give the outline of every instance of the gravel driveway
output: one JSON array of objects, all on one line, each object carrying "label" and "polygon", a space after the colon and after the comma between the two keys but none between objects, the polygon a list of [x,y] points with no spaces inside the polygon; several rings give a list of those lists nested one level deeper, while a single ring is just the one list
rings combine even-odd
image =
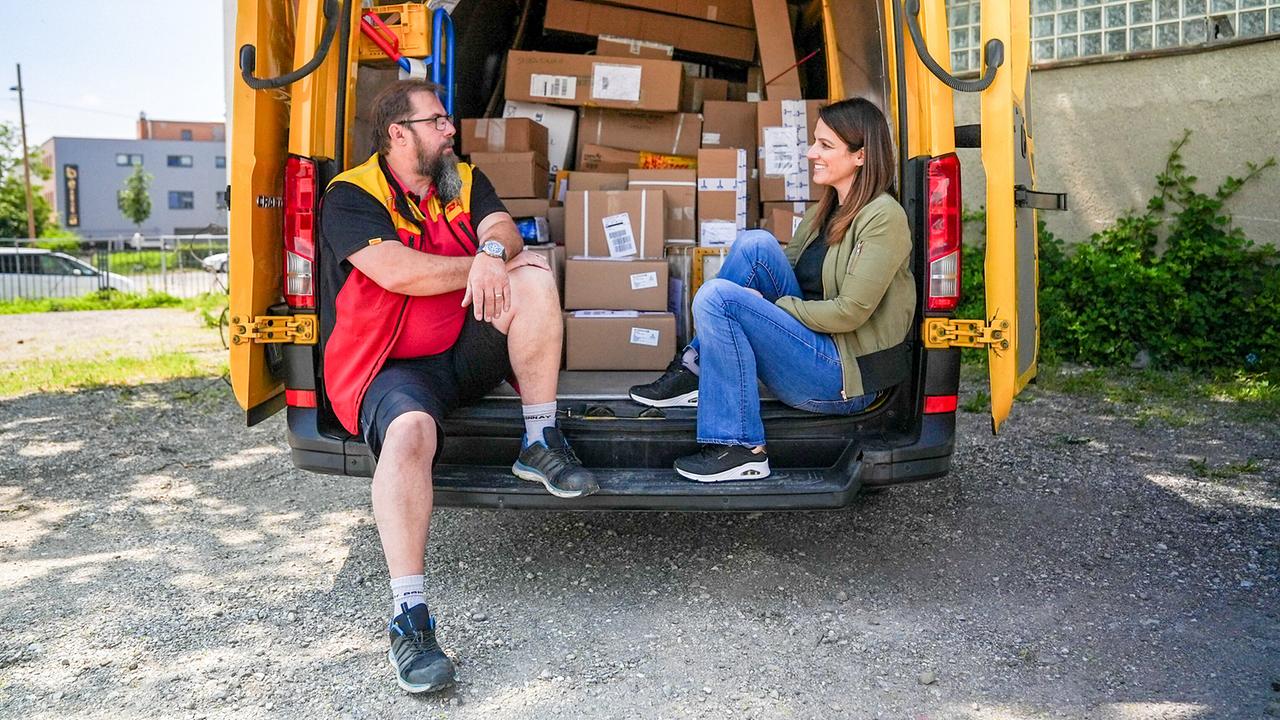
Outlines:
[{"label": "gravel driveway", "polygon": [[397,690],[385,659],[388,588],[364,480],[301,473],[290,465],[281,417],[246,430],[225,385],[191,380],[134,388],[35,395],[0,402],[0,716],[4,718],[864,718],[1262,718],[1280,711],[1280,433],[1275,424],[1238,424],[1221,408],[1190,428],[1138,423],[1099,401],[1034,390],[999,437],[991,437],[983,415],[963,414],[954,471],[945,479],[868,496],[844,512],[779,514],[617,514],[442,510],[436,514],[428,558],[428,594],[442,620],[442,640],[460,659],[460,686],[443,697],[409,698]]}]

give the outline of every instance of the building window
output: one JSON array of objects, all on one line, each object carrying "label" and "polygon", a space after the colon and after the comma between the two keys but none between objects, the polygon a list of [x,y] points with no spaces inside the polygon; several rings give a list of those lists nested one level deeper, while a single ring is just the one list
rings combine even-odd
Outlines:
[{"label": "building window", "polygon": [[143,158],[142,154],[121,153],[117,153],[115,157],[116,166],[141,166],[143,163]]},{"label": "building window", "polygon": [[227,192],[224,190],[220,190],[215,192],[215,208],[219,210],[228,210],[228,201]]},{"label": "building window", "polygon": [[226,166],[226,156],[215,156],[215,168],[220,169],[224,169]]},{"label": "building window", "polygon": [[186,141],[192,141],[193,137],[192,131],[188,129],[182,129],[181,132],[181,140]]},{"label": "building window", "polygon": [[167,165],[170,167],[174,167],[189,168],[193,167],[193,158],[189,155],[169,155],[167,158]]},{"label": "building window", "polygon": [[[1031,63],[1037,64],[1200,45],[1217,41],[1280,34],[1280,0],[1031,0]],[[979,72],[981,44],[979,0],[946,0],[950,34],[952,72]]]},{"label": "building window", "polygon": [[176,210],[188,210],[194,208],[194,193],[191,191],[169,191],[168,195],[169,201],[169,209]]}]

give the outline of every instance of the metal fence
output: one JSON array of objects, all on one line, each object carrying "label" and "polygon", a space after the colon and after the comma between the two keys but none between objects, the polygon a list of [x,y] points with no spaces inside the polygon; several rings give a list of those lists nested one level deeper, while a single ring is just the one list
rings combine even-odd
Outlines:
[{"label": "metal fence", "polygon": [[160,292],[179,297],[191,297],[210,292],[227,292],[228,240],[227,235],[171,235],[149,236],[136,235],[129,238],[52,240],[0,239],[0,300],[77,297],[109,289],[130,293]]}]

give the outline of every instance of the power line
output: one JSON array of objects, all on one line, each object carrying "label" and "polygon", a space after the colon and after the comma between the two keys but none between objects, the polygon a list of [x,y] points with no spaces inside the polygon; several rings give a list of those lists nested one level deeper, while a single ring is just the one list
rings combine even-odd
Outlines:
[{"label": "power line", "polygon": [[99,110],[86,107],[65,104],[26,98],[26,103],[32,103],[65,109],[75,110],[83,112],[93,113],[131,119],[137,119],[137,114],[133,115],[103,110]]}]

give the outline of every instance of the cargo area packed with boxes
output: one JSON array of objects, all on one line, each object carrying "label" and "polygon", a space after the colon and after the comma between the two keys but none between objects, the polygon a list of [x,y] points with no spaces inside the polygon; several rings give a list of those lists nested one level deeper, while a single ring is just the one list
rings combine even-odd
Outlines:
[{"label": "cargo area packed with boxes", "polygon": [[[805,155],[827,91],[820,2],[796,5],[780,0],[546,0],[544,14],[522,20],[517,49],[506,51],[497,96],[482,116],[458,118],[456,149],[490,180],[519,227],[528,249],[546,255],[560,284],[565,324],[564,370],[661,370],[692,335],[691,301],[699,286],[713,276],[740,231],[762,227],[787,244],[806,209],[821,197]],[[371,8],[394,30],[404,4]],[[365,78],[363,65],[359,96],[371,97],[376,75]],[[879,37],[875,5],[869,5],[868,32]]]}]

